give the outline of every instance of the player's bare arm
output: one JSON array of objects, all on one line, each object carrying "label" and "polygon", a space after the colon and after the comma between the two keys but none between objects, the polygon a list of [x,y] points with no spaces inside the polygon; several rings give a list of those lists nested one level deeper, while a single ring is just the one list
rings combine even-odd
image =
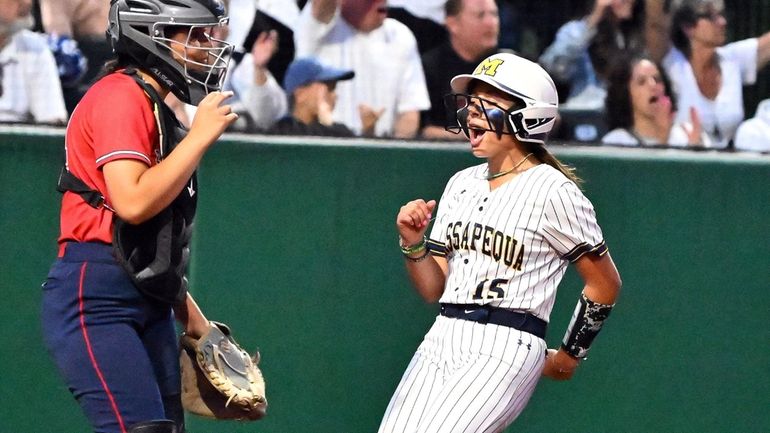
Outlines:
[{"label": "player's bare arm", "polygon": [[208,321],[190,293],[188,292],[184,303],[174,307],[174,314],[176,318],[180,323],[184,329],[184,333],[194,338],[199,338],[207,332],[210,326]]},{"label": "player's bare arm", "polygon": [[171,154],[160,163],[150,168],[139,160],[121,159],[107,163],[104,167],[104,176],[111,200],[111,205],[122,219],[133,224],[138,224],[152,217],[168,206],[186,185],[206,151],[237,117],[229,105],[222,104],[233,92],[213,92],[204,98],[199,105],[189,133]]},{"label": "player's bare arm", "polygon": [[619,293],[622,283],[620,276],[609,252],[601,256],[591,254],[586,254],[575,262],[576,269],[585,282],[584,293],[592,301],[604,304],[614,304]]},{"label": "player's bare arm", "polygon": [[[586,254],[575,262],[576,269],[585,283],[583,293],[587,299],[601,305],[613,305],[617,298],[622,284],[619,274],[609,253],[600,256]],[[544,366],[543,375],[556,380],[567,380],[571,378],[581,359],[571,356],[563,347],[558,350],[549,349],[546,362]]]},{"label": "player's bare arm", "polygon": [[435,200],[426,201],[422,199],[416,199],[402,206],[398,214],[396,223],[400,238],[401,247],[405,257],[408,274],[412,283],[420,295],[428,302],[437,302],[443,292],[448,266],[445,258],[432,256],[427,249],[425,234],[430,222],[436,204]]}]

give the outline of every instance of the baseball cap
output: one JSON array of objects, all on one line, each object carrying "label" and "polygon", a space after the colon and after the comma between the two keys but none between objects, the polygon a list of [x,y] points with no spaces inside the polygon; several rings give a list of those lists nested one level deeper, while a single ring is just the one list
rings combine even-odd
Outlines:
[{"label": "baseball cap", "polygon": [[322,82],[348,80],[354,77],[354,71],[332,67],[324,64],[315,58],[308,57],[295,59],[288,67],[284,77],[284,88],[288,95],[292,94],[295,89],[313,82]]}]

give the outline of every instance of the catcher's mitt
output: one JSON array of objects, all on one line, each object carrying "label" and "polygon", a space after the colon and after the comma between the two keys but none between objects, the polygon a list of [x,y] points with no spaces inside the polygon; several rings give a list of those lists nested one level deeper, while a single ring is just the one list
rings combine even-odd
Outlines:
[{"label": "catcher's mitt", "polygon": [[211,326],[208,332],[197,340],[184,334],[180,337],[180,362],[182,378],[182,403],[185,410],[194,414],[220,419],[256,420],[262,418],[265,414],[267,406],[265,395],[265,383],[261,372],[257,365],[259,361],[259,352],[252,358],[233,339],[227,326],[217,322],[210,322]]}]

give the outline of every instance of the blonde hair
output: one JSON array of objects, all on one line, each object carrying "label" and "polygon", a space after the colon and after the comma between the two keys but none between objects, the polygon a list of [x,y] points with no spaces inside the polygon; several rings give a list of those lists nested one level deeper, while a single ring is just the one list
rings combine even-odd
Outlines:
[{"label": "blonde hair", "polygon": [[579,188],[583,183],[583,179],[577,176],[575,168],[563,163],[550,152],[547,149],[544,145],[532,142],[523,142],[522,140],[521,144],[524,148],[524,153],[531,153],[542,163],[549,165],[560,172],[566,177],[575,183]]}]

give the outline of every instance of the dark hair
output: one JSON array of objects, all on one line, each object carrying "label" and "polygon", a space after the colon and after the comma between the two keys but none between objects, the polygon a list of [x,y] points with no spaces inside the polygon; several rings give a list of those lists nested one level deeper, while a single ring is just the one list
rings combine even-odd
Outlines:
[{"label": "dark hair", "polygon": [[445,14],[447,17],[452,16],[456,16],[461,12],[463,5],[463,0],[447,0],[444,6]]},{"label": "dark hair", "polygon": [[[630,19],[615,24],[611,17],[606,16],[597,24],[597,32],[588,48],[588,52],[594,69],[599,77],[606,79],[610,72],[613,60],[625,55],[629,52],[638,54],[645,50],[644,28],[645,6],[645,0],[637,0],[634,4]],[[626,46],[618,46],[618,36],[622,36]]]},{"label": "dark hair", "polygon": [[533,154],[537,160],[550,166],[562,173],[566,177],[573,182],[579,187],[583,184],[583,180],[577,176],[576,169],[562,162],[557,158],[543,145],[533,142],[520,141],[520,143],[523,147],[525,152]]},{"label": "dark hair", "polygon": [[706,6],[714,3],[714,0],[683,0],[675,10],[672,17],[671,34],[671,38],[673,45],[689,58],[691,54],[691,45],[690,40],[684,29],[696,25],[699,18],[699,12]]},{"label": "dark hair", "polygon": [[116,56],[105,62],[94,81],[96,81],[118,70],[123,69],[130,67],[136,67],[136,62],[127,55],[123,54],[120,54]]},{"label": "dark hair", "polygon": [[633,109],[629,87],[634,68],[642,61],[645,60],[652,62],[658,69],[661,76],[664,88],[664,94],[671,99],[672,107],[676,108],[676,100],[674,95],[667,75],[661,65],[646,56],[633,56],[629,57],[623,57],[619,59],[614,63],[608,79],[607,95],[605,101],[605,110],[607,118],[607,124],[609,131],[618,128],[631,130],[633,126]]}]

